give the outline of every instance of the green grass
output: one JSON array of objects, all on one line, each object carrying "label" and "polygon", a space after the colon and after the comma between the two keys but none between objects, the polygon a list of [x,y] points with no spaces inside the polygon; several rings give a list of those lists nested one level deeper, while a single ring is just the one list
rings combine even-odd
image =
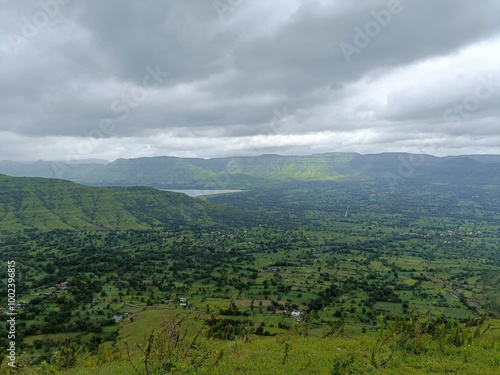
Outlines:
[{"label": "green grass", "polygon": [[93,188],[62,180],[38,178],[15,178],[0,175],[0,214],[1,222],[0,231],[7,232],[21,231],[25,229],[54,230],[88,230],[96,227],[125,230],[129,229],[146,230],[174,223],[175,225],[203,223],[207,224],[213,221],[208,211],[212,211],[218,215],[228,209],[188,197],[184,194],[160,191],[152,188],[133,187],[127,188]]},{"label": "green grass", "polygon": [[[297,331],[283,332],[274,337],[249,336],[246,340],[240,339],[233,341],[207,341],[201,335],[197,351],[207,350],[208,363],[212,363],[217,352],[222,351],[221,361],[212,367],[202,367],[191,373],[202,374],[284,374],[425,374],[443,374],[450,373],[468,375],[481,374],[494,375],[500,371],[500,347],[498,339],[500,335],[500,323],[492,320],[493,328],[486,335],[467,345],[460,347],[446,345],[442,346],[425,335],[417,336],[412,342],[411,346],[396,347],[391,340],[386,343],[377,342],[378,333],[374,331],[362,334],[359,327],[346,330],[346,338],[322,338],[320,330],[312,330],[307,337]],[[132,322],[128,320],[123,324],[117,345],[120,350],[115,353],[109,345],[102,345],[97,355],[83,355],[79,357],[74,368],[58,371],[55,366],[43,365],[22,370],[21,374],[44,374],[44,367],[47,373],[76,375],[91,374],[99,375],[118,374],[146,374],[142,360],[143,356],[135,344],[143,345],[148,332],[163,321],[171,319],[176,315],[176,311],[157,309],[149,309],[136,314]],[[186,317],[187,343],[202,325],[202,318],[194,314]],[[190,356],[179,358],[180,363],[187,367],[190,361]],[[162,374],[167,372],[152,369],[150,374]],[[127,355],[125,341],[130,349]],[[270,321],[262,320],[267,326]],[[133,366],[140,371],[135,372]]]}]

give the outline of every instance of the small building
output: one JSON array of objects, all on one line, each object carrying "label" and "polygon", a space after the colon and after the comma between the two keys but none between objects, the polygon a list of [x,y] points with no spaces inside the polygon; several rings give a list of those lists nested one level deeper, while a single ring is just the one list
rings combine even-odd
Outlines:
[{"label": "small building", "polygon": [[181,297],[180,300],[180,306],[187,306],[187,299],[185,297]]},{"label": "small building", "polygon": [[115,322],[116,323],[117,323],[122,320],[123,316],[124,315],[118,315],[116,314],[112,316],[112,318]]},{"label": "small building", "polygon": [[68,281],[66,281],[56,284],[57,287],[62,290],[67,289]]}]

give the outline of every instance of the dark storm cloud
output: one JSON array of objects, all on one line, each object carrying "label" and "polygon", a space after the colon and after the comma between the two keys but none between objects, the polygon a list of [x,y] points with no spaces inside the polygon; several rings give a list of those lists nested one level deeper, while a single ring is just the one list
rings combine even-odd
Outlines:
[{"label": "dark storm cloud", "polygon": [[[206,156],[246,152],[257,142],[262,149],[307,151],[307,145],[297,144],[288,135],[310,135],[310,142],[321,141],[321,132],[359,132],[360,150],[394,145],[398,140],[408,145],[419,133],[433,138],[438,131],[444,134],[453,150],[454,137],[465,134],[486,136],[500,116],[497,107],[500,85],[477,104],[471,101],[480,79],[500,80],[498,47],[500,32],[500,2],[492,0],[478,2],[445,0],[441,1],[377,0],[362,2],[289,0],[274,1],[156,1],[152,0],[100,1],[42,0],[38,2],[0,2],[0,131],[28,145],[37,140],[42,144],[52,137],[66,137],[69,143],[90,137],[115,139],[98,151],[103,155],[117,156],[118,139],[139,149],[148,141],[146,149],[165,153],[163,138],[235,138],[239,141],[226,149],[205,147]],[[468,110],[460,112],[455,105],[467,105]],[[186,153],[193,145],[186,142]]]}]

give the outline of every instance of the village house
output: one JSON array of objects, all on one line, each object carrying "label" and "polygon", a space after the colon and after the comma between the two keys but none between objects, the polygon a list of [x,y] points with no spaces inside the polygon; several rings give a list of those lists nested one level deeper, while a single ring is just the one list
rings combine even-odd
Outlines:
[{"label": "village house", "polygon": [[123,316],[124,315],[120,315],[116,314],[112,316],[112,318],[115,322],[116,323],[117,323],[122,320]]},{"label": "village house", "polygon": [[67,289],[68,281],[66,281],[56,284],[56,288],[57,287],[62,290],[63,290]]}]

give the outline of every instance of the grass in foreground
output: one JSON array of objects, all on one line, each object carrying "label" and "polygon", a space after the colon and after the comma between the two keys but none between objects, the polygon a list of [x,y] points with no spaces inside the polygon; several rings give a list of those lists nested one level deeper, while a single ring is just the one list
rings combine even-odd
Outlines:
[{"label": "grass in foreground", "polygon": [[[411,317],[407,320],[388,322],[381,320],[377,337],[346,338],[341,336],[341,329],[334,335],[319,337],[310,335],[305,324],[298,324],[282,335],[271,337],[256,336],[251,329],[246,330],[227,325],[223,328],[235,338],[229,341],[217,340],[206,336],[208,331],[214,333],[214,327],[225,322],[222,318],[210,317],[205,325],[200,324],[200,319],[191,315],[179,315],[172,318],[167,318],[154,328],[145,330],[142,338],[130,336],[121,339],[114,348],[108,344],[101,345],[96,355],[82,354],[76,346],[71,345],[59,352],[53,364],[44,363],[32,368],[25,366],[16,373],[29,374],[71,374],[75,375],[140,374],[288,374],[443,374],[447,373],[464,374],[500,374],[500,347],[497,331],[487,330],[486,322],[476,321],[471,325],[447,324],[435,317],[422,315]],[[139,318],[138,324],[145,325]]]}]

